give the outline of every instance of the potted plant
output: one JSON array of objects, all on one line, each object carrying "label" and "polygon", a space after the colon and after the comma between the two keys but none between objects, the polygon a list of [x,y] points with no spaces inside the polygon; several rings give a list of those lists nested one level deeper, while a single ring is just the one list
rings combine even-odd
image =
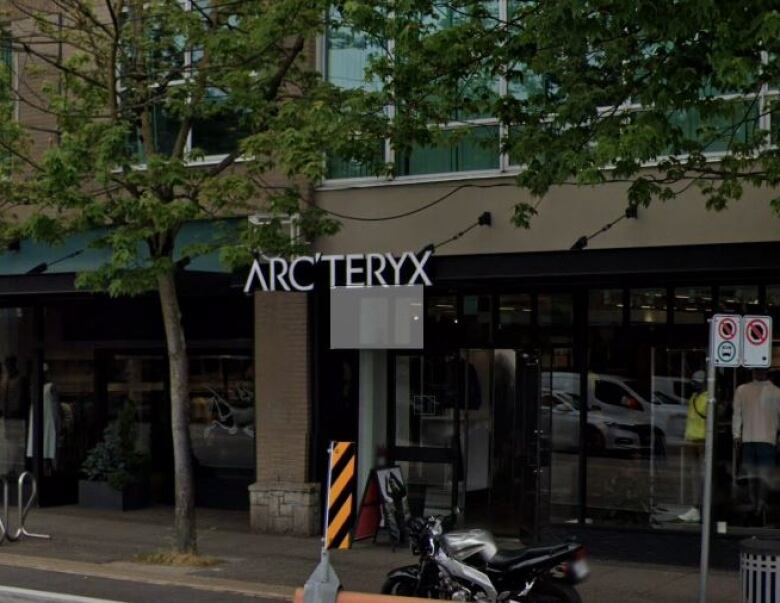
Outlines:
[{"label": "potted plant", "polygon": [[117,419],[104,430],[103,439],[88,454],[82,466],[82,471],[86,479],[79,481],[79,504],[86,507],[122,510],[136,509],[147,505],[149,500],[149,489],[147,475],[148,456],[136,450],[137,430],[136,416],[137,408],[134,402],[128,401],[122,409]]}]

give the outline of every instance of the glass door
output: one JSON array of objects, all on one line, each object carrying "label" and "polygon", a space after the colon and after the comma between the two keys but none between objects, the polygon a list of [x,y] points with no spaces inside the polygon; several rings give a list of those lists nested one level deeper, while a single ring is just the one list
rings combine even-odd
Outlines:
[{"label": "glass door", "polygon": [[479,350],[464,350],[466,394],[466,409],[463,420],[463,447],[465,459],[465,516],[469,526],[482,525],[500,534],[513,535],[533,535],[538,525],[538,515],[541,499],[540,468],[542,449],[539,396],[540,383],[538,362],[531,356],[511,349]]},{"label": "glass door", "polygon": [[407,485],[410,508],[413,515],[447,514],[460,502],[459,487],[463,478],[463,467],[460,445],[460,419],[464,401],[463,392],[464,361],[458,352],[437,354],[398,354],[391,357],[390,399],[395,401],[389,416],[391,452],[390,456],[402,469]]}]

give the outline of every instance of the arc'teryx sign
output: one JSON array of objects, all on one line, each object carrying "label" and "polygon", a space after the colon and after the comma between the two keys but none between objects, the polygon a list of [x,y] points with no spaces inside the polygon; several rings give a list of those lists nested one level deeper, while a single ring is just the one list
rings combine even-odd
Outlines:
[{"label": "arc'teryx sign", "polygon": [[396,286],[421,284],[431,286],[425,267],[433,252],[427,251],[419,256],[411,252],[405,252],[398,258],[389,253],[347,254],[317,254],[313,256],[300,256],[290,260],[278,256],[254,261],[243,291],[247,293],[257,286],[263,291],[311,291],[314,287],[313,268],[320,263],[328,263],[330,288],[342,284],[348,287]]}]

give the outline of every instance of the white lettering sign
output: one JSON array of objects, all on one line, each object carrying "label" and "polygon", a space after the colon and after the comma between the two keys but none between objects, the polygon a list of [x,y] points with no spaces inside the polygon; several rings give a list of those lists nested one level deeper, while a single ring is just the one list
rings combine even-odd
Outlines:
[{"label": "white lettering sign", "polygon": [[[432,283],[426,271],[426,265],[432,254],[431,250],[425,252],[419,256],[411,252],[404,252],[398,259],[389,253],[349,254],[317,254],[313,257],[309,256],[297,257],[291,261],[280,257],[266,258],[262,261],[256,259],[253,263],[243,291],[247,293],[258,287],[263,291],[311,291],[314,287],[312,268],[321,262],[328,263],[328,275],[330,287],[334,287],[341,283],[348,287],[394,286],[423,284],[429,287]],[[310,270],[306,275],[302,275],[300,269],[303,264]]]}]

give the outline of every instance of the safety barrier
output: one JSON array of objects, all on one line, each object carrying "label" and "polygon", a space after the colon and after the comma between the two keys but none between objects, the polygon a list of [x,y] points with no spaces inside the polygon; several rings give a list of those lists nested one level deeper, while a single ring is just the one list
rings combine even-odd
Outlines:
[{"label": "safety barrier", "polygon": [[[33,474],[26,471],[19,476],[17,484],[17,506],[16,529],[10,530],[9,511],[9,484],[7,478],[0,478],[2,482],[3,498],[2,516],[0,518],[0,543],[6,540],[13,542],[17,541],[24,537],[43,539],[51,539],[50,535],[34,533],[27,530],[25,524],[28,515],[37,497],[37,482]],[[30,487],[30,494],[25,502],[24,498],[25,485],[29,483]]]},{"label": "safety barrier", "polygon": [[[410,603],[428,601],[430,599],[425,599],[413,597],[405,597],[389,595],[383,595],[364,593],[343,591],[339,591],[333,600],[337,603]],[[304,603],[305,599],[304,594],[304,589],[300,588],[296,590],[292,603]]]}]

